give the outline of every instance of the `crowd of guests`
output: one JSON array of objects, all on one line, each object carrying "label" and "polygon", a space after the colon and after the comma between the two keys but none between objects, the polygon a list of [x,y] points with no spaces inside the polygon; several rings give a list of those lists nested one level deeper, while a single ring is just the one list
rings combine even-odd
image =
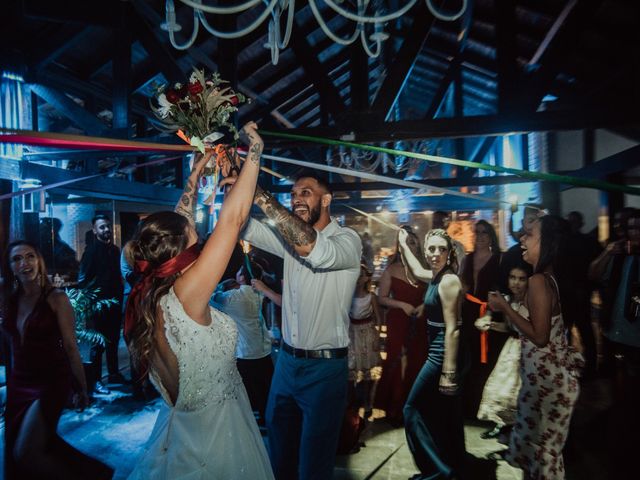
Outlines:
[{"label": "crowd of guests", "polygon": [[[93,319],[92,326],[106,341],[92,346],[90,358],[96,372],[102,372],[102,355],[106,354],[107,376],[88,384],[77,345],[73,310],[65,293],[50,283],[44,258],[37,246],[21,240],[8,245],[3,264],[2,329],[13,344],[6,410],[5,461],[6,478],[108,478],[114,470],[76,450],[55,433],[64,406],[87,407],[92,394],[107,394],[108,385],[129,383],[144,398],[157,389],[164,403],[146,449],[130,478],[177,478],[200,470],[226,478],[331,479],[336,452],[355,452],[358,436],[376,407],[393,426],[403,426],[420,478],[474,478],[465,466],[464,419],[477,418],[491,423],[483,438],[497,438],[508,447],[500,455],[532,479],[564,479],[563,451],[580,388],[580,375],[589,379],[601,367],[622,358],[628,375],[639,375],[640,362],[640,211],[627,207],[616,216],[611,239],[604,248],[582,231],[582,215],[572,211],[566,219],[547,214],[540,205],[527,204],[514,247],[502,253],[494,227],[484,219],[475,222],[473,251],[465,254],[460,243],[447,234],[449,215],[437,211],[423,246],[411,227],[398,228],[396,253],[374,287],[372,266],[358,234],[330,217],[331,189],[324,179],[305,173],[292,186],[290,211],[256,184],[262,143],[254,123],[242,129],[250,151],[238,175],[223,180],[226,196],[215,231],[200,245],[193,220],[197,187],[209,153],[197,159],[175,211],[155,213],[142,221],[133,240],[120,251],[113,243],[110,218],[100,215],[93,219],[92,237],[78,266],[80,287],[98,289],[98,299],[116,299]],[[282,276],[274,275],[261,254],[245,255],[233,279],[222,279],[239,237],[282,261]],[[122,377],[117,356],[124,312],[124,335],[131,353],[131,380]],[[604,351],[598,353],[590,302],[595,290],[601,293],[600,328],[604,336]],[[275,226],[269,227],[249,215],[253,203]],[[282,310],[278,323],[268,312],[268,302]],[[382,362],[380,336],[383,324],[387,328]],[[266,452],[259,427],[268,434],[270,450]],[[382,368],[378,382],[372,371]]]}]

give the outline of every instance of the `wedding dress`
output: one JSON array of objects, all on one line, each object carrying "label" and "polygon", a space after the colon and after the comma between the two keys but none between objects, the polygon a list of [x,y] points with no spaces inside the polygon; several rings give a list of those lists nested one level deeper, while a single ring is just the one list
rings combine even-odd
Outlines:
[{"label": "wedding dress", "polygon": [[212,323],[208,326],[202,326],[188,317],[172,288],[159,302],[164,316],[166,338],[178,361],[179,369],[179,394],[174,406],[155,369],[150,368],[150,378],[162,395],[164,401],[142,458],[138,462],[129,479],[194,479],[210,480],[273,479],[270,463],[241,378],[236,367],[235,351],[237,332],[233,319],[211,307]]}]

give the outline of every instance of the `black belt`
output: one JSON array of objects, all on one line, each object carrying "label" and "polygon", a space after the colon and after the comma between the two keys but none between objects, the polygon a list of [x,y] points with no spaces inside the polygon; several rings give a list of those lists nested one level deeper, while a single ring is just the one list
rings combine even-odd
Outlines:
[{"label": "black belt", "polygon": [[346,358],[348,351],[348,347],[327,349],[309,350],[295,348],[282,341],[282,349],[296,358],[317,359],[335,359]]}]

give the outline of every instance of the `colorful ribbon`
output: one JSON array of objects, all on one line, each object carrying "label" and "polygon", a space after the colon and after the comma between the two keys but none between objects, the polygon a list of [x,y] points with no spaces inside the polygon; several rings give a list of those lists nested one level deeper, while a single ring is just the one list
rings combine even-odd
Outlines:
[{"label": "colorful ribbon", "polygon": [[[488,363],[489,339],[489,331],[480,331],[480,362],[484,364]],[[466,295],[466,299],[473,303],[480,305],[479,317],[483,317],[487,311],[487,302],[484,302],[472,295],[467,293]]]},{"label": "colorful ribbon", "polygon": [[[106,175],[110,175],[114,171],[107,171],[102,173],[76,178],[29,189],[21,190],[0,195],[0,201],[6,200],[28,194],[47,190],[63,186]],[[170,157],[167,158],[145,162],[140,164],[129,165],[125,168],[129,169],[136,169],[142,167],[163,163],[181,158],[182,157]],[[114,170],[118,172],[118,169]]]},{"label": "colorful ribbon", "polygon": [[[155,267],[152,266],[150,262],[143,260],[136,261],[134,271],[143,277],[133,288],[128,299],[125,312],[124,336],[127,342],[131,341],[140,316],[139,308],[143,298],[147,297],[154,278],[167,278],[181,271],[197,260],[200,253],[200,245],[194,244],[174,257]],[[143,370],[146,370],[147,366],[143,365]]]},{"label": "colorful ribbon", "polygon": [[452,158],[405,151],[351,142],[330,139],[319,137],[271,131],[260,129],[260,135],[270,136],[334,146],[342,146],[380,153],[385,153],[396,156],[402,156],[421,160],[453,165],[461,167],[491,171],[498,173],[507,173],[534,180],[555,182],[588,188],[592,188],[600,190],[615,191],[636,195],[640,195],[640,188],[606,182],[601,180],[575,177],[570,175],[564,175],[549,173],[545,173],[474,162]]},{"label": "colorful ribbon", "polygon": [[[261,135],[292,139],[334,146],[341,146],[434,162],[515,175],[535,181],[547,181],[594,189],[621,192],[633,195],[640,195],[640,188],[612,183],[601,180],[549,173],[531,171],[473,162],[447,157],[431,155],[318,137],[265,130],[260,130]],[[0,129],[0,143],[16,143],[39,146],[47,146],[61,148],[84,149],[90,148],[106,150],[127,151],[170,151],[191,152],[195,150],[191,145],[174,145],[97,137],[8,129]],[[429,188],[449,194],[466,195],[461,192],[433,187],[415,182],[405,182],[414,184],[407,188]],[[296,160],[290,160],[290,163],[301,165],[306,162],[313,168],[320,168],[324,165]],[[375,179],[397,184],[396,179],[374,175]],[[344,169],[336,169],[353,176],[361,176],[357,172]],[[486,200],[477,195],[471,196],[479,200]],[[277,160],[283,161],[281,156]]]}]

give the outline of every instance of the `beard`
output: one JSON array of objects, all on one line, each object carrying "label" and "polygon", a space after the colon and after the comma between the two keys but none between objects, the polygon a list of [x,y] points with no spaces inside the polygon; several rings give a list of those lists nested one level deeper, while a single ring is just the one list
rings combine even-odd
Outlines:
[{"label": "beard", "polygon": [[[297,213],[294,210],[294,215],[299,218],[307,224],[312,226],[317,223],[320,218],[321,214],[321,208],[319,204],[314,207],[308,207],[308,212],[306,215]],[[305,218],[308,214],[308,218],[306,220]]]},{"label": "beard", "polygon": [[310,209],[309,212],[309,218],[306,223],[312,226],[316,223],[317,223],[320,217],[321,213],[321,209],[319,205],[315,207]]}]

